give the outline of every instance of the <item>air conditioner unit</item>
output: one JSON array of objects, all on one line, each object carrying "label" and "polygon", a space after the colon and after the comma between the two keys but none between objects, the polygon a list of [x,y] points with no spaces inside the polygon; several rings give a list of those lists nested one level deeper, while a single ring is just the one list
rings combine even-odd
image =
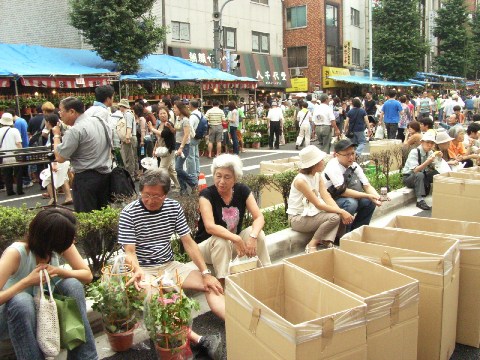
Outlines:
[{"label": "air conditioner unit", "polygon": [[290,73],[290,76],[293,77],[301,77],[302,75],[300,68],[296,67],[297,68],[293,68],[289,69]]}]

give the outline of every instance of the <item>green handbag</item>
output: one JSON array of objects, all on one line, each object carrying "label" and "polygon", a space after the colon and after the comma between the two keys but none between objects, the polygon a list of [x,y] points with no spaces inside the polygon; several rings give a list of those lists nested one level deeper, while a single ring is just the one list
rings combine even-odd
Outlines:
[{"label": "green handbag", "polygon": [[83,322],[80,311],[74,298],[56,294],[54,294],[54,299],[56,303],[57,307],[60,329],[61,348],[72,350],[86,342],[85,328]]}]

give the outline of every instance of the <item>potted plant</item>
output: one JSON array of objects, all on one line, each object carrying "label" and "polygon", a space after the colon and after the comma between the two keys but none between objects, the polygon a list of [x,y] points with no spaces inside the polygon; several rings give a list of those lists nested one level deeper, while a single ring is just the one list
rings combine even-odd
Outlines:
[{"label": "potted plant", "polygon": [[127,287],[126,284],[131,276],[132,270],[129,265],[123,264],[119,271],[114,272],[111,266],[107,266],[102,269],[103,274],[101,278],[89,286],[87,293],[93,299],[92,309],[98,312],[102,315],[103,324],[112,350],[118,352],[125,351],[132,347],[134,331],[138,325],[139,313],[142,309],[143,303],[143,299],[141,295],[135,288],[133,284]]},{"label": "potted plant", "polygon": [[146,298],[144,306],[144,324],[149,334],[150,338],[155,345],[158,356],[163,360],[183,359],[188,357],[191,353],[189,343],[189,338],[192,310],[199,310],[199,303],[187,297],[184,293],[181,286],[181,282],[177,273],[175,285],[172,280],[168,285],[160,280],[158,287],[152,287],[149,296]]},{"label": "potted plant", "polygon": [[257,133],[256,133],[252,135],[252,148],[257,149],[259,149],[261,144],[261,135]]}]

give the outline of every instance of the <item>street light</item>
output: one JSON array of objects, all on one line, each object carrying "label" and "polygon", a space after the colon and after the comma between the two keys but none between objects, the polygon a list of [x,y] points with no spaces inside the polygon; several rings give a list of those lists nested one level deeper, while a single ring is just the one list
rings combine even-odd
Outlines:
[{"label": "street light", "polygon": [[227,3],[228,3],[234,0],[227,0],[225,1],[219,11],[218,0],[213,0],[213,14],[212,12],[214,31],[214,42],[213,63],[212,61],[213,68],[217,68],[220,69],[221,58],[218,54],[220,50],[220,41],[221,23],[221,19],[223,10]]}]

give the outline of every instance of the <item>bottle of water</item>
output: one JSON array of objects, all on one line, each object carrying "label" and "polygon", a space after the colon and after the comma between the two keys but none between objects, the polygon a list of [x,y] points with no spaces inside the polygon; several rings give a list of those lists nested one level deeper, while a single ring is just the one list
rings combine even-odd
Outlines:
[{"label": "bottle of water", "polygon": [[140,152],[141,156],[144,156],[145,154],[145,147],[143,146],[141,146],[141,151]]}]

